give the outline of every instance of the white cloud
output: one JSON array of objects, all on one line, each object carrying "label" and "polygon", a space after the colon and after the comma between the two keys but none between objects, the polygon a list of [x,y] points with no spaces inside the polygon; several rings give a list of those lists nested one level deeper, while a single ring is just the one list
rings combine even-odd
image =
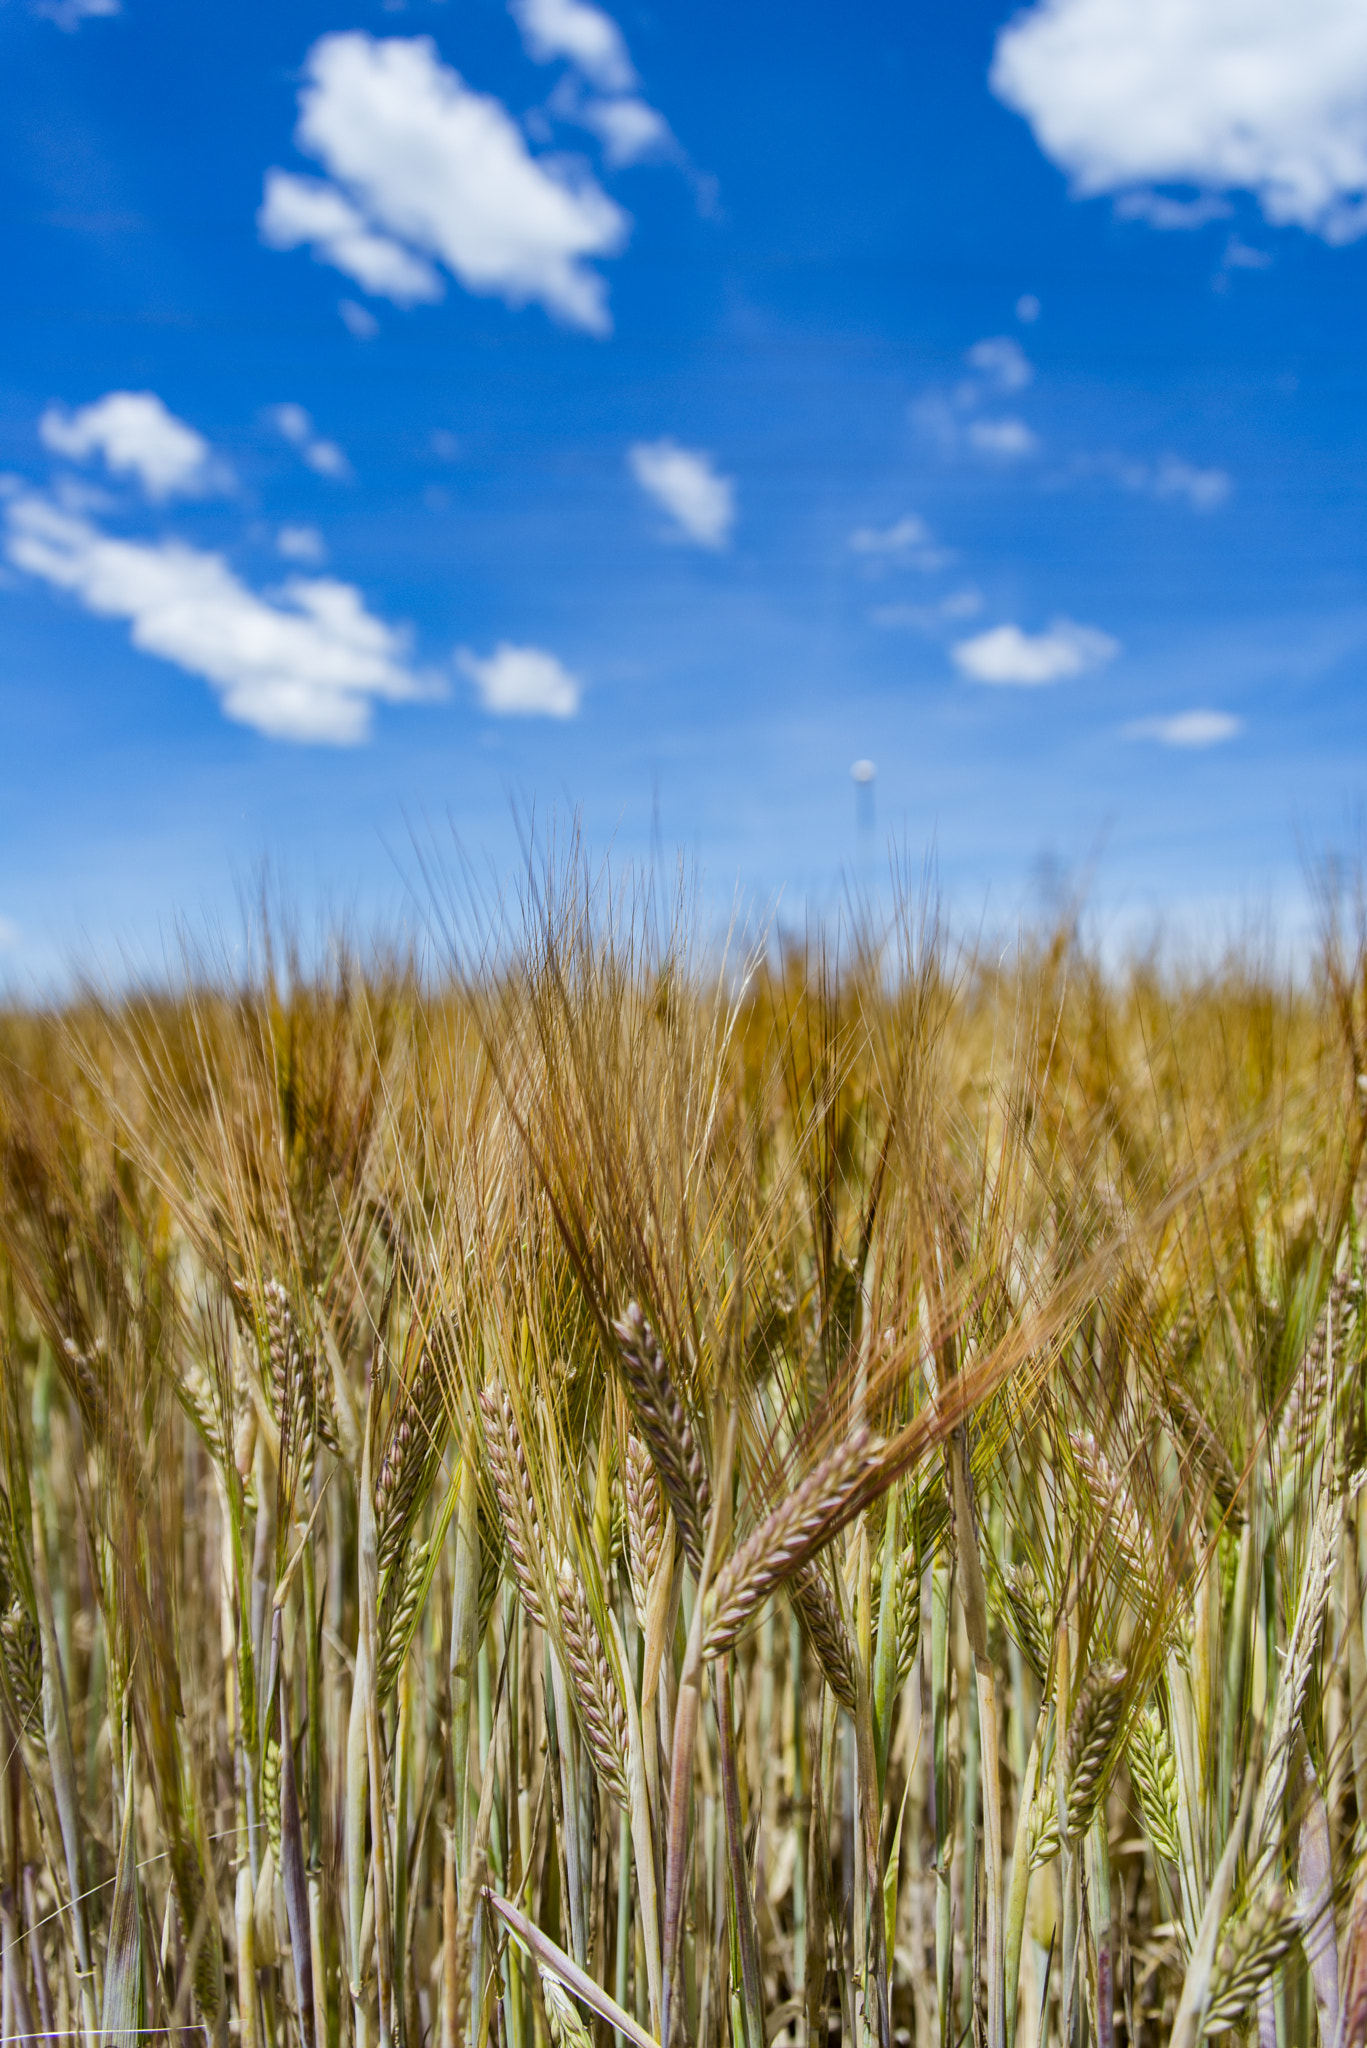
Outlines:
[{"label": "white cloud", "polygon": [[338,311],[343,323],[355,338],[362,341],[373,339],[379,332],[379,322],[369,310],[352,299],[344,298],[338,303]]},{"label": "white cloud", "polygon": [[712,456],[704,451],[684,449],[667,436],[655,442],[633,444],[627,460],[637,482],[670,516],[685,537],[702,546],[720,550],[727,544],[736,515],[734,481],[717,473]]},{"label": "white cloud", "polygon": [[850,550],[866,559],[869,573],[875,575],[888,565],[910,565],[927,574],[935,574],[958,559],[954,551],[937,545],[928,525],[918,515],[907,515],[883,529],[864,527],[855,530],[849,537]]},{"label": "white cloud", "polygon": [[121,13],[121,0],[34,0],[33,12],[40,18],[48,19],[66,33],[74,32],[84,19],[114,17]]},{"label": "white cloud", "polygon": [[316,473],[332,480],[341,481],[347,480],[352,474],[350,463],[344,452],[336,442],[324,439],[316,439],[308,444],[303,451],[304,460]]},{"label": "white cloud", "polygon": [[476,686],[484,710],[496,715],[536,715],[567,719],[575,715],[580,705],[581,682],[549,651],[500,641],[491,656],[480,658],[467,648],[457,651],[457,666]]},{"label": "white cloud", "polygon": [[270,416],[282,436],[293,445],[301,448],[311,438],[313,431],[313,421],[305,408],[295,402],[283,402],[271,408]]},{"label": "white cloud", "polygon": [[628,92],[638,81],[619,27],[604,11],[581,0],[511,0],[510,8],[531,58],[540,63],[566,58],[603,92]]},{"label": "white cloud", "polygon": [[674,154],[678,148],[669,124],[659,112],[639,97],[588,100],[578,111],[577,118],[601,140],[608,165],[618,167]]},{"label": "white cloud", "polygon": [[853,552],[870,555],[905,555],[932,542],[932,534],[924,520],[916,515],[906,515],[885,529],[859,528],[850,535],[849,546]]},{"label": "white cloud", "polygon": [[266,175],[264,200],[256,218],[262,239],[278,250],[310,245],[316,259],[341,270],[373,295],[387,297],[400,306],[440,299],[444,290],[441,278],[429,262],[413,254],[391,236],[375,231],[342,193],[325,182],[271,168]]},{"label": "white cloud", "polygon": [[872,623],[883,628],[909,628],[923,633],[936,634],[943,630],[946,623],[958,622],[978,615],[983,608],[984,600],[982,594],[971,586],[947,594],[937,603],[930,605],[891,604],[873,608],[869,616]]},{"label": "white cloud", "polygon": [[1017,318],[1025,324],[1032,324],[1040,318],[1041,304],[1039,298],[1034,293],[1025,293],[1016,300],[1015,310]]},{"label": "white cloud", "polygon": [[327,551],[323,537],[316,527],[305,525],[286,525],[279,530],[276,539],[277,550],[284,559],[315,565],[322,563],[326,558]]},{"label": "white cloud", "polygon": [[1255,194],[1269,222],[1299,225],[1338,243],[1367,232],[1367,11],[1358,0],[1088,0],[1039,0],[1001,30],[989,75],[995,94],[1029,120],[1041,149],[1071,177],[1079,197],[1165,185],[1194,188],[1197,195],[1243,190]]},{"label": "white cloud", "polygon": [[1120,651],[1119,642],[1100,630],[1059,617],[1044,634],[1030,635],[1014,624],[1004,624],[955,645],[951,651],[956,666],[967,679],[990,685],[1041,686],[1076,677],[1110,662]]},{"label": "white cloud", "polygon": [[1248,244],[1236,234],[1231,234],[1221,262],[1226,270],[1233,269],[1263,270],[1271,266],[1273,259],[1269,252]]},{"label": "white cloud", "polygon": [[269,416],[284,439],[299,450],[305,463],[318,474],[335,481],[347,481],[353,473],[346,454],[335,441],[315,436],[313,420],[305,408],[295,402],[284,402],[270,409]]},{"label": "white cloud", "polygon": [[969,365],[990,379],[999,390],[1011,392],[1023,389],[1033,381],[1034,368],[1017,341],[1010,337],[995,337],[977,341],[966,353],[965,359]]},{"label": "white cloud", "polygon": [[1232,487],[1230,476],[1221,469],[1200,469],[1172,455],[1165,455],[1154,473],[1151,487],[1154,495],[1160,499],[1183,498],[1195,511],[1206,512],[1216,509],[1228,500]]},{"label": "white cloud", "polygon": [[153,542],[119,540],[37,492],[12,498],[4,507],[6,556],[15,566],[71,594],[93,615],[127,620],[133,645],[208,681],[218,693],[225,715],[276,739],[351,745],[367,737],[373,701],[406,701],[432,695],[432,687],[415,673],[409,661],[407,635],[370,614],[355,587],[329,578],[292,578],[280,592],[264,597],[245,587],[221,555],[196,549],[172,538]]},{"label": "white cloud", "polygon": [[1136,721],[1123,728],[1123,736],[1129,739],[1151,739],[1170,747],[1198,749],[1221,743],[1237,736],[1243,730],[1243,721],[1232,714],[1211,710],[1193,710],[1169,716]]},{"label": "white cloud", "polygon": [[112,473],[135,477],[149,496],[158,501],[174,495],[194,495],[229,482],[225,466],[214,459],[210,445],[197,431],[171,413],[157,394],[117,391],[73,412],[52,404],[39,421],[39,436],[49,450],[77,461],[99,454]]},{"label": "white cloud", "polygon": [[1211,193],[1188,199],[1182,199],[1145,189],[1122,194],[1116,203],[1115,212],[1119,218],[1143,220],[1158,229],[1166,231],[1190,231],[1198,229],[1215,219],[1229,216],[1232,210],[1228,202]]},{"label": "white cloud", "polygon": [[[319,229],[297,237],[371,291],[404,303],[431,293],[438,261],[471,293],[500,297],[514,306],[535,300],[565,322],[599,335],[610,332],[605,285],[589,260],[618,253],[625,241],[630,221],[581,166],[530,156],[522,132],[498,99],[475,92],[439,56],[430,38],[376,40],[360,30],[323,36],[307,54],[296,139],[300,148],[323,163],[335,184],[320,184],[269,171],[261,220],[264,237],[304,229],[306,215]],[[325,218],[320,193],[335,202]]]},{"label": "white cloud", "polygon": [[1041,445],[1038,435],[1020,418],[1013,416],[991,419],[973,419],[967,427],[967,438],[971,447],[977,452],[998,460],[1011,461],[1023,459],[1036,453]]}]

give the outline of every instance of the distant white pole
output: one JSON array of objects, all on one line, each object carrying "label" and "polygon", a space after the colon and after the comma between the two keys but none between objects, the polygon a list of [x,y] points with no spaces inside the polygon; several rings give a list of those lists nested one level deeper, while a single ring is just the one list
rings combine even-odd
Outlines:
[{"label": "distant white pole", "polygon": [[872,830],[874,822],[874,787],[877,768],[872,760],[861,758],[853,763],[850,771],[851,777],[856,787],[856,810],[857,822],[861,830]]}]

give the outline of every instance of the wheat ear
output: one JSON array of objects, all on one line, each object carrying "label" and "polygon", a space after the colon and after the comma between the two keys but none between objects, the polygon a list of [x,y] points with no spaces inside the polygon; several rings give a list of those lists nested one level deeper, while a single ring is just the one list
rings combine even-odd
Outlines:
[{"label": "wheat ear", "polygon": [[1129,1491],[1091,1432],[1074,1432],[1069,1439],[1083,1484],[1085,1510],[1099,1527],[1103,1541],[1127,1573],[1137,1579],[1142,1578],[1142,1537],[1138,1517]]},{"label": "wheat ear", "polygon": [[1047,1686],[1052,1660],[1050,1646],[1050,1625],[1039,1583],[1031,1566],[1024,1562],[1010,1570],[1005,1579],[1005,1589],[1015,1627],[1016,1639],[1037,1680]]},{"label": "wheat ear", "polygon": [[634,1300],[614,1327],[619,1341],[619,1360],[634,1412],[677,1521],[684,1547],[695,1571],[700,1567],[711,1500],[706,1464],[693,1425],[675,1387],[654,1332]]},{"label": "wheat ear", "polygon": [[868,1428],[860,1427],[842,1444],[835,1447],[743,1543],[716,1578],[711,1594],[712,1616],[705,1643],[706,1653],[712,1657],[731,1647],[766,1596],[809,1559],[839,1529],[867,1476],[877,1443]]},{"label": "wheat ear", "polygon": [[1290,1950],[1296,1937],[1296,1923],[1281,1887],[1276,1887],[1251,1903],[1223,1931],[1212,1971],[1210,1996],[1203,2024],[1203,2034],[1211,2035],[1237,2025],[1267,1979]]},{"label": "wheat ear", "polygon": [[1107,1786],[1109,1754],[1123,1706],[1127,1672],[1119,1661],[1107,1661],[1091,1668],[1083,1684],[1069,1726],[1065,1756],[1069,1839],[1075,1843],[1085,1834]]},{"label": "wheat ear", "polygon": [[1150,1705],[1139,1718],[1130,1739],[1127,1754],[1130,1777],[1152,1845],[1157,1852],[1174,1864],[1180,1864],[1181,1856],[1178,1832],[1178,1782],[1175,1754],[1156,1707]]},{"label": "wheat ear", "polygon": [[664,1511],[657,1474],[646,1446],[636,1435],[628,1433],[624,1463],[628,1560],[632,1598],[639,1626],[645,1629],[649,1592],[664,1545]]},{"label": "wheat ear", "polygon": [[592,2036],[576,2004],[551,1971],[537,1963],[548,2027],[554,2048],[592,2048]]},{"label": "wheat ear", "polygon": [[826,1681],[838,1702],[852,1713],[856,1710],[856,1689],[853,1653],[847,1629],[832,1590],[818,1566],[809,1563],[793,1573],[790,1580],[790,1595]]},{"label": "wheat ear", "polygon": [[585,1737],[598,1775],[624,1806],[629,1798],[627,1778],[629,1739],[626,1713],[583,1587],[569,1563],[562,1565],[558,1577],[560,1616],[565,1652]]},{"label": "wheat ear", "polygon": [[486,1456],[500,1511],[508,1554],[530,1617],[544,1627],[544,1613],[539,1572],[532,1558],[546,1555],[525,1456],[510,1397],[492,1381],[479,1394],[479,1404],[486,1423]]}]

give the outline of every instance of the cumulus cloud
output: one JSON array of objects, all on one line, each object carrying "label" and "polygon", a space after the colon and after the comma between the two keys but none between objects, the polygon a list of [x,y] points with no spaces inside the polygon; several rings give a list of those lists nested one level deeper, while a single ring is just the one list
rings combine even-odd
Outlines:
[{"label": "cumulus cloud", "polygon": [[540,64],[565,58],[603,92],[628,92],[638,81],[618,24],[602,10],[581,0],[511,0],[511,11],[520,30],[529,55]]},{"label": "cumulus cloud", "polygon": [[1017,341],[1010,337],[993,337],[978,341],[967,351],[965,359],[971,367],[990,380],[997,389],[1008,392],[1024,389],[1033,381],[1034,368]]},{"label": "cumulus cloud", "polygon": [[1201,749],[1227,741],[1237,736],[1243,730],[1243,720],[1229,713],[1206,709],[1196,709],[1168,716],[1135,721],[1125,727],[1122,732],[1127,739],[1152,740],[1170,747],[1190,749]]},{"label": "cumulus cloud", "polygon": [[457,651],[457,666],[474,683],[484,709],[494,715],[541,716],[568,719],[579,711],[582,683],[552,654],[539,648],[499,642],[490,656],[480,658],[467,648]]},{"label": "cumulus cloud", "polygon": [[633,444],[628,455],[629,467],[638,484],[671,517],[682,536],[701,546],[720,550],[728,544],[736,513],[734,481],[718,473],[712,456],[704,451],[685,449],[667,437],[654,442]]},{"label": "cumulus cloud", "polygon": [[975,451],[996,460],[1008,462],[1024,459],[1039,451],[1040,437],[1020,417],[1006,416],[997,418],[978,418],[970,421],[966,431],[969,444]]},{"label": "cumulus cloud", "polygon": [[445,287],[431,263],[407,250],[399,241],[370,227],[360,211],[329,183],[274,169],[267,171],[263,203],[258,213],[258,228],[263,240],[278,250],[310,245],[315,259],[340,269],[373,295],[387,297],[400,306],[440,299]]},{"label": "cumulus cloud", "polygon": [[214,458],[209,443],[194,429],[173,414],[155,393],[116,391],[71,413],[56,403],[44,412],[39,423],[39,435],[47,449],[78,462],[99,455],[113,474],[135,477],[149,497],[159,501],[174,495],[196,495],[230,481],[225,466]]},{"label": "cumulus cloud", "polygon": [[276,539],[276,546],[280,555],[288,560],[316,565],[325,561],[327,552],[323,537],[317,528],[307,525],[286,525],[279,530]]},{"label": "cumulus cloud", "polygon": [[530,156],[523,134],[499,99],[473,91],[453,68],[443,64],[430,38],[376,40],[360,30],[322,36],[307,54],[296,137],[300,149],[325,165],[330,184],[270,170],[259,220],[263,237],[279,245],[307,242],[318,258],[339,268],[373,294],[404,304],[435,295],[438,263],[473,294],[499,297],[515,307],[535,300],[567,323],[601,336],[611,330],[605,284],[590,262],[620,251],[630,220],[581,166]]},{"label": "cumulus cloud", "polygon": [[1106,664],[1120,652],[1120,643],[1100,630],[1058,617],[1044,633],[1030,635],[1015,624],[1003,624],[954,645],[951,655],[961,674],[971,681],[998,686],[1042,686],[1073,678]]},{"label": "cumulus cloud", "polygon": [[277,594],[261,595],[245,586],[220,554],[198,550],[172,538],[153,542],[117,539],[38,492],[24,492],[4,505],[4,551],[13,565],[69,594],[95,616],[127,621],[133,645],[211,683],[227,716],[273,738],[340,745],[359,743],[368,735],[374,701],[409,701],[432,694],[432,687],[411,667],[407,635],[370,614],[355,587],[329,578],[291,578]]},{"label": "cumulus cloud", "polygon": [[345,453],[336,442],[316,435],[312,418],[305,408],[295,402],[285,402],[271,408],[269,416],[283,438],[298,449],[304,462],[318,474],[334,481],[347,481],[352,475],[351,465]]},{"label": "cumulus cloud", "polygon": [[[1269,222],[1301,226],[1337,243],[1367,232],[1367,10],[1355,0],[1145,0],[1038,0],[1000,31],[990,72],[992,90],[1030,122],[1040,148],[1070,176],[1079,197],[1175,185],[1196,199],[1242,189],[1255,194]],[[1163,225],[1191,225],[1171,215]]]}]

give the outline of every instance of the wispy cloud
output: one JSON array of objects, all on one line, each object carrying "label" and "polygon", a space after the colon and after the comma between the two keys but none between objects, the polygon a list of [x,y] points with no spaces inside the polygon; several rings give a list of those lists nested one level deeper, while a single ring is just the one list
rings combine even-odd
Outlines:
[{"label": "wispy cloud", "polygon": [[970,680],[987,685],[1037,687],[1075,678],[1109,663],[1120,651],[1120,643],[1105,632],[1061,617],[1053,621],[1046,632],[1031,635],[1013,623],[1000,625],[954,645],[951,656],[961,675]]},{"label": "wispy cloud", "polygon": [[4,506],[4,553],[16,567],[73,596],[89,613],[128,622],[132,645],[210,683],[226,716],[272,738],[337,745],[357,744],[367,737],[375,701],[407,702],[434,694],[433,682],[412,668],[407,634],[369,613],[357,588],[330,578],[291,578],[278,593],[258,594],[243,583],[221,554],[199,550],[173,538],[150,542],[117,538],[38,492],[22,492]]},{"label": "wispy cloud", "polygon": [[379,332],[379,322],[371,311],[354,300],[345,297],[338,302],[338,311],[343,323],[356,339],[364,341],[373,339]]},{"label": "wispy cloud", "polygon": [[953,550],[938,545],[928,525],[917,515],[904,515],[885,528],[861,527],[851,533],[848,544],[851,551],[864,558],[871,572],[876,573],[887,566],[911,566],[925,573],[935,573],[952,564],[957,558]]},{"label": "wispy cloud", "polygon": [[231,474],[201,434],[173,414],[155,393],[116,391],[73,412],[55,403],[39,419],[39,438],[50,451],[80,462],[99,455],[112,474],[134,478],[150,498],[160,501],[176,495],[194,496],[231,485]]},{"label": "wispy cloud", "polygon": [[[608,165],[615,168],[641,162],[670,159],[686,162],[666,118],[640,94],[637,74],[618,24],[603,10],[582,0],[510,0],[510,9],[520,29],[527,52],[538,63],[565,61],[574,69],[561,80],[549,103],[551,112],[598,135]],[[588,98],[579,88],[575,75],[595,90]]]},{"label": "wispy cloud", "polygon": [[302,151],[324,164],[330,184],[269,170],[259,222],[263,239],[279,247],[306,245],[373,294],[406,304],[440,295],[439,264],[473,294],[500,297],[514,307],[536,301],[564,322],[602,336],[612,328],[604,282],[590,261],[617,253],[625,243],[630,220],[583,168],[530,156],[522,131],[499,100],[471,89],[457,71],[443,63],[430,38],[376,40],[360,30],[324,35],[306,56],[296,140]]},{"label": "wispy cloud", "polygon": [[735,482],[717,471],[713,456],[706,451],[686,449],[667,437],[653,442],[633,444],[628,453],[628,465],[639,486],[670,516],[679,535],[698,545],[719,551],[728,544],[736,516]]},{"label": "wispy cloud", "polygon": [[1169,454],[1161,458],[1152,475],[1151,490],[1156,498],[1181,498],[1195,510],[1202,512],[1212,511],[1227,501],[1232,488],[1231,479],[1225,471],[1217,468],[1201,469]]},{"label": "wispy cloud", "polygon": [[1159,500],[1180,502],[1193,511],[1206,515],[1226,504],[1234,489],[1233,478],[1222,467],[1197,465],[1169,451],[1150,461],[1128,456],[1113,448],[1096,452],[1075,451],[1064,469],[1050,480],[1056,488],[1091,478],[1107,479],[1127,491]]},{"label": "wispy cloud", "polygon": [[669,124],[657,110],[636,95],[613,99],[592,98],[578,104],[574,117],[600,138],[607,163],[614,167],[667,158],[678,154],[678,146]]},{"label": "wispy cloud", "polygon": [[[1367,16],[1358,0],[1300,0],[1300,5],[1241,5],[1238,0],[1190,0],[1156,7],[1151,0],[1038,0],[1001,30],[989,76],[996,95],[1028,119],[1041,149],[1070,176],[1077,196],[1129,192],[1131,210],[1161,227],[1191,227],[1212,196],[1239,189],[1255,194],[1269,222],[1301,226],[1337,243],[1367,231]],[[1180,188],[1173,198],[1152,189],[1164,186]]]},{"label": "wispy cloud", "polygon": [[522,34],[528,53],[536,62],[545,63],[560,59],[569,61],[603,92],[628,92],[639,82],[619,26],[605,11],[582,0],[511,0],[510,10]]},{"label": "wispy cloud", "polygon": [[985,604],[981,592],[970,586],[949,593],[936,603],[919,605],[896,603],[873,607],[869,615],[871,623],[886,629],[906,628],[931,634],[942,632],[946,626],[960,623],[979,614]]},{"label": "wispy cloud", "polygon": [[997,389],[1004,392],[1014,392],[1026,388],[1033,380],[1034,368],[1018,342],[1013,337],[992,337],[975,342],[966,353],[965,360]]},{"label": "wispy cloud", "polygon": [[285,559],[311,565],[321,564],[326,559],[327,551],[323,537],[316,527],[305,525],[286,525],[280,529],[276,537],[277,552]]},{"label": "wispy cloud", "polygon": [[1017,341],[1010,336],[995,336],[976,341],[965,353],[965,361],[975,375],[960,380],[948,394],[942,389],[927,390],[911,407],[915,425],[949,455],[965,449],[998,464],[1011,464],[1036,455],[1043,446],[1039,435],[1025,420],[1014,414],[985,414],[983,408],[1026,389],[1034,379],[1034,367]]},{"label": "wispy cloud", "polygon": [[1237,736],[1243,729],[1243,721],[1233,714],[1209,709],[1194,709],[1164,717],[1150,718],[1131,722],[1122,729],[1124,737],[1131,740],[1152,740],[1169,747],[1184,749],[1202,749],[1225,742]]},{"label": "wispy cloud", "polygon": [[481,658],[467,648],[457,651],[457,666],[475,686],[483,708],[495,716],[546,716],[564,720],[573,717],[579,709],[582,691],[581,681],[552,654],[536,647],[499,642],[491,655]]},{"label": "wispy cloud", "polygon": [[968,443],[976,452],[1003,462],[1018,461],[1035,455],[1041,447],[1040,438],[1026,422],[1014,415],[995,418],[980,418],[969,421],[966,431]]},{"label": "wispy cloud", "polygon": [[1121,219],[1137,219],[1164,231],[1195,231],[1213,220],[1229,216],[1232,210],[1229,202],[1209,193],[1183,199],[1145,189],[1123,193],[1116,201],[1115,213]]},{"label": "wispy cloud", "polygon": [[73,33],[84,20],[115,17],[121,13],[121,0],[33,0],[32,12],[38,17],[52,21],[62,32]]},{"label": "wispy cloud", "polygon": [[318,474],[334,481],[346,481],[352,477],[351,465],[345,453],[337,442],[316,435],[312,418],[305,408],[295,402],[285,402],[271,408],[269,416],[282,437],[298,450],[304,462]]}]

